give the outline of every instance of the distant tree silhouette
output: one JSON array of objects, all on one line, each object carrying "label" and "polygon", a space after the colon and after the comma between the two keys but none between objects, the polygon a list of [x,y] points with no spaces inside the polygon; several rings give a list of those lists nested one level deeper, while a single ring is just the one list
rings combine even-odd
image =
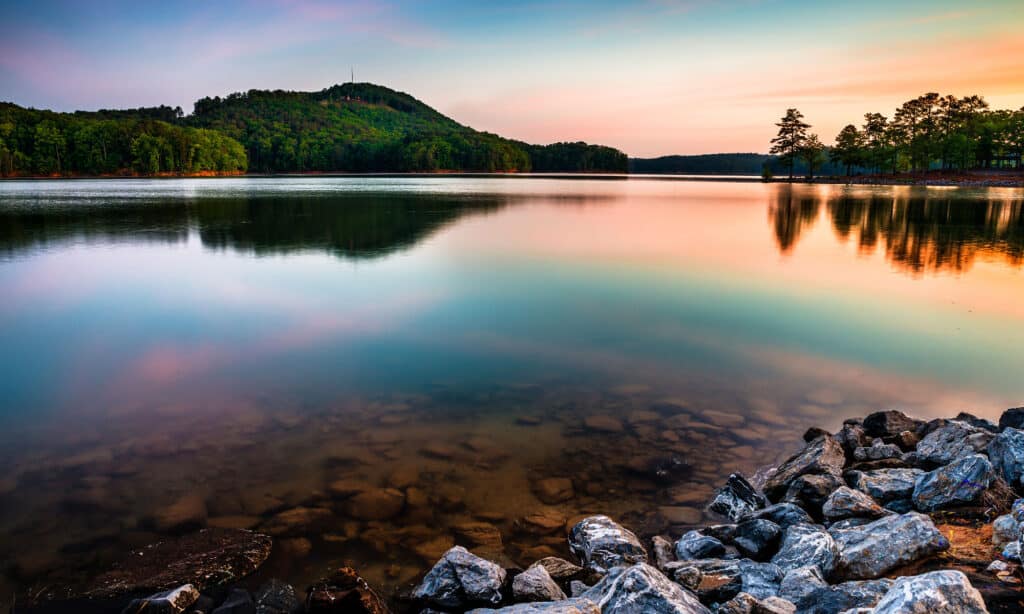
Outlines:
[{"label": "distant tree silhouette", "polygon": [[775,125],[779,127],[778,135],[771,140],[772,145],[770,153],[774,155],[778,155],[788,169],[789,173],[789,179],[793,180],[793,171],[797,157],[801,156],[801,150],[808,137],[807,131],[811,126],[803,121],[803,115],[795,108],[789,108],[780,122]]}]

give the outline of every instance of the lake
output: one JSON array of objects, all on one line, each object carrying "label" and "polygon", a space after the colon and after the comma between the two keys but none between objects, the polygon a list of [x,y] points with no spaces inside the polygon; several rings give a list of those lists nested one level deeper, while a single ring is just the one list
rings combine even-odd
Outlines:
[{"label": "lake", "polygon": [[991,419],[1024,400],[1024,190],[770,184],[649,178],[423,177],[0,181],[0,569],[0,590],[80,577],[163,534],[204,525],[256,528],[276,535],[275,553],[257,576],[280,576],[302,587],[333,566],[348,562],[388,595],[408,587],[454,542],[512,566],[567,553],[564,525],[585,512],[605,512],[645,535],[678,531],[701,520],[703,502],[731,471],[751,472],[791,454],[810,425],[834,430],[844,418],[892,407],[925,417],[952,416],[963,409]]}]

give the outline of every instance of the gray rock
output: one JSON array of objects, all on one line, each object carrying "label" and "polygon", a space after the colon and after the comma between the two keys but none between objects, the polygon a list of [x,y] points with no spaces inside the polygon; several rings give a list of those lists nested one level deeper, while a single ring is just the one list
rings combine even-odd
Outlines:
[{"label": "gray rock", "polygon": [[869,471],[851,471],[847,475],[852,486],[864,492],[883,504],[892,501],[900,499],[909,499],[912,495],[917,478],[925,472],[915,468],[894,468],[892,469],[880,469]]},{"label": "gray rock", "polygon": [[246,589],[236,588],[231,590],[220,606],[212,610],[212,614],[255,614],[256,610],[255,602],[250,594]]},{"label": "gray rock", "polygon": [[949,542],[937,529],[929,516],[911,511],[905,514],[888,516],[860,527],[831,531],[839,547],[839,561],[832,575],[834,578],[848,580],[877,578],[898,567],[941,552],[949,548]]},{"label": "gray rock", "polygon": [[994,436],[990,431],[984,430],[959,421],[949,421],[943,426],[939,427],[924,437],[917,445],[916,452],[918,459],[926,465],[935,466],[945,465],[962,458],[974,455],[985,449]]},{"label": "gray rock", "polygon": [[890,437],[899,435],[902,431],[913,431],[924,422],[911,418],[901,412],[896,410],[886,410],[873,413],[866,416],[863,422],[863,427],[867,435],[871,437]]},{"label": "gray rock", "polygon": [[725,517],[735,522],[757,510],[764,508],[767,504],[765,497],[760,493],[740,474],[735,473],[730,475],[725,485],[716,492],[712,500],[708,506],[708,510]]},{"label": "gray rock", "polygon": [[584,593],[583,597],[589,599],[600,606],[602,614],[642,614],[650,612],[681,614],[711,614],[709,610],[691,593],[665,576],[655,568],[644,563],[638,563],[629,567],[619,567],[611,570],[600,582]]},{"label": "gray rock", "polygon": [[943,570],[926,573],[922,575],[898,578],[875,607],[874,614],[989,614],[981,595],[970,583],[968,579],[962,572],[954,570]]},{"label": "gray rock", "polygon": [[1024,431],[1011,427],[1007,427],[989,443],[987,453],[996,472],[1009,484],[1018,488],[1024,485]]},{"label": "gray rock", "polygon": [[577,523],[569,532],[569,545],[571,550],[584,566],[599,573],[604,573],[613,567],[647,561],[647,552],[633,533],[616,523],[606,516],[598,515],[586,518]]},{"label": "gray rock", "polygon": [[783,499],[785,502],[792,503],[801,507],[813,518],[819,522],[822,518],[822,506],[832,492],[845,484],[842,478],[833,474],[820,474],[816,475],[803,475],[794,480],[790,485]]},{"label": "gray rock", "polygon": [[909,498],[905,499],[900,499],[888,502],[883,507],[888,510],[900,514],[909,512],[914,510],[914,506],[913,501]]},{"label": "gray rock", "polygon": [[498,565],[474,555],[461,546],[455,546],[447,551],[426,575],[421,583],[413,592],[413,598],[444,608],[464,608],[470,605],[488,603],[496,605],[501,602],[502,596],[500,590],[506,578],[506,571]]},{"label": "gray rock", "polygon": [[513,599],[518,602],[534,602],[557,601],[566,599],[566,596],[560,587],[554,581],[544,566],[536,564],[514,577],[512,585]]},{"label": "gray rock", "polygon": [[875,439],[871,446],[863,447],[859,447],[854,450],[853,458],[857,461],[871,461],[898,458],[902,456],[903,452],[898,445],[884,443],[881,439]]},{"label": "gray rock", "polygon": [[675,548],[672,542],[668,539],[660,535],[652,537],[652,550],[656,565],[660,570],[664,571],[668,564],[676,560],[675,552]]},{"label": "gray rock", "polygon": [[719,606],[716,612],[718,614],[795,614],[796,606],[788,601],[775,596],[759,600],[748,594],[741,592],[735,597]]},{"label": "gray rock", "polygon": [[993,545],[997,548],[1001,549],[1011,542],[1018,540],[1021,532],[1021,527],[1012,514],[1006,514],[996,518],[993,522]]},{"label": "gray rock", "polygon": [[934,511],[957,505],[968,504],[978,500],[988,487],[994,475],[992,464],[985,456],[977,454],[963,458],[918,477],[912,497],[915,507],[922,511]]},{"label": "gray rock", "polygon": [[800,476],[810,474],[828,474],[841,475],[845,461],[845,454],[840,444],[830,437],[815,440],[807,444],[803,450],[786,461],[766,481],[764,491],[770,500],[777,501],[784,495],[792,482]]},{"label": "gray rock", "polygon": [[468,614],[490,614],[494,613],[501,614],[600,614],[601,610],[599,606],[589,599],[583,598],[574,598],[560,601],[516,604],[498,609],[491,609],[481,608],[469,610]]},{"label": "gray rock", "polygon": [[780,526],[784,530],[795,524],[806,523],[812,523],[813,519],[800,507],[791,503],[780,503],[772,505],[749,516],[748,519],[762,519],[769,520]]},{"label": "gray rock", "polygon": [[696,567],[688,566],[686,567],[679,567],[673,570],[672,576],[675,581],[685,588],[695,593],[703,580],[703,573]]},{"label": "gray rock", "polygon": [[200,597],[199,591],[191,584],[186,584],[180,587],[139,599],[133,599],[121,614],[180,614],[194,604]]},{"label": "gray rock", "polygon": [[831,523],[828,528],[831,533],[834,530],[838,530],[854,528],[866,525],[874,521],[874,518],[850,518]]},{"label": "gray rock", "polygon": [[798,601],[794,601],[800,614],[832,614],[858,608],[869,608],[877,604],[890,588],[893,583],[891,579],[879,579],[877,580],[855,581],[845,582],[829,586],[816,583],[811,589],[803,592]]},{"label": "gray rock", "polygon": [[1001,555],[1005,558],[1012,561],[1021,561],[1021,543],[1019,540],[1008,543],[1002,550]]},{"label": "gray rock", "polygon": [[1004,411],[999,420],[999,426],[1000,430],[1008,428],[1024,429],[1024,407],[1019,407],[1017,408],[1011,408]]},{"label": "gray rock", "polygon": [[676,542],[674,552],[677,560],[687,560],[719,557],[725,553],[725,547],[723,543],[715,538],[704,535],[698,531],[694,530],[686,533]]},{"label": "gray rock", "polygon": [[734,597],[741,592],[745,592],[759,599],[763,599],[778,595],[780,584],[783,578],[783,572],[777,565],[752,561],[748,559],[725,560],[719,559],[704,559],[685,563],[685,565],[698,569],[701,574],[700,585],[696,590],[702,601],[709,602],[724,602]]},{"label": "gray rock", "polygon": [[986,419],[983,419],[967,412],[961,412],[953,419],[967,423],[975,427],[984,429],[997,434],[1000,430],[1000,427],[996,424]]},{"label": "gray rock", "polygon": [[823,514],[826,519],[831,522],[855,517],[878,518],[890,513],[879,505],[868,495],[864,492],[844,486],[833,492],[823,506]]},{"label": "gray rock", "polygon": [[542,566],[554,580],[561,582],[579,578],[587,573],[583,568],[559,557],[545,557],[535,562],[532,566]]},{"label": "gray rock", "polygon": [[819,568],[814,564],[793,569],[785,573],[780,585],[779,596],[799,606],[802,602],[809,602],[808,597],[821,588],[827,588],[828,584],[824,578]]},{"label": "gray rock", "polygon": [[832,437],[841,445],[848,460],[852,460],[856,449],[870,444],[870,439],[867,437],[863,427],[858,424],[844,424],[843,427]]},{"label": "gray rock", "polygon": [[765,519],[751,519],[739,524],[733,537],[732,542],[743,555],[754,560],[768,560],[777,549],[782,530],[777,524]]},{"label": "gray rock", "polygon": [[833,537],[821,526],[809,524],[797,524],[787,528],[778,552],[772,559],[772,563],[778,566],[784,573],[802,567],[810,565],[817,566],[826,578],[831,574],[839,557],[839,549]]},{"label": "gray rock", "polygon": [[291,585],[276,579],[271,579],[260,587],[254,595],[254,600],[257,614],[297,614],[303,610],[303,606],[294,589]]},{"label": "gray rock", "polygon": [[570,588],[571,598],[574,599],[578,597],[583,594],[587,590],[589,590],[590,586],[583,582],[578,580],[571,580],[570,583]]}]

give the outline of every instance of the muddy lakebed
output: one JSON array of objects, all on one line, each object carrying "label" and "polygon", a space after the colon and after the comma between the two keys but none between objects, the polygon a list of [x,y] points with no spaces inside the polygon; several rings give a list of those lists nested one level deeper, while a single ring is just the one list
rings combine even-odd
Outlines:
[{"label": "muddy lakebed", "polygon": [[204,527],[256,529],[275,538],[271,556],[246,582],[254,587],[272,576],[304,588],[336,567],[352,565],[383,595],[408,591],[451,545],[464,545],[508,567],[522,567],[546,556],[569,556],[565,531],[586,514],[607,514],[645,538],[712,522],[703,507],[732,471],[748,474],[792,455],[809,425],[836,431],[846,418],[893,406],[926,420],[967,410],[990,420],[1021,401],[1024,225],[1021,190],[705,183],[648,179],[459,178],[266,178],[0,183],[0,462],[0,594],[86,579],[133,549]]}]

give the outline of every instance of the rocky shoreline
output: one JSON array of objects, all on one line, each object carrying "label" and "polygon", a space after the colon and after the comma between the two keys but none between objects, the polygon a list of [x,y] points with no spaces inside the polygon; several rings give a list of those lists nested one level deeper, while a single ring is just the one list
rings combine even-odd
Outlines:
[{"label": "rocky shoreline", "polygon": [[[682,534],[643,539],[608,516],[593,515],[570,522],[567,542],[575,562],[547,555],[523,569],[488,561],[486,549],[451,546],[417,584],[387,602],[353,568],[339,568],[306,589],[304,599],[294,587],[275,579],[252,580],[275,546],[272,536],[243,529],[208,528],[175,537],[133,552],[84,586],[35,586],[17,599],[11,612],[87,612],[232,614],[436,612],[572,613],[615,612],[859,614],[1016,612],[1024,609],[1020,559],[1024,538],[1024,441],[1024,407],[1005,411],[998,424],[963,413],[951,419],[917,420],[892,409],[845,421],[835,434],[813,427],[804,435],[805,447],[777,467],[763,469],[748,477],[735,473],[713,494],[705,509],[722,522],[695,526]],[[544,485],[553,497],[574,486],[567,480]],[[368,501],[370,507],[388,503]]]}]

